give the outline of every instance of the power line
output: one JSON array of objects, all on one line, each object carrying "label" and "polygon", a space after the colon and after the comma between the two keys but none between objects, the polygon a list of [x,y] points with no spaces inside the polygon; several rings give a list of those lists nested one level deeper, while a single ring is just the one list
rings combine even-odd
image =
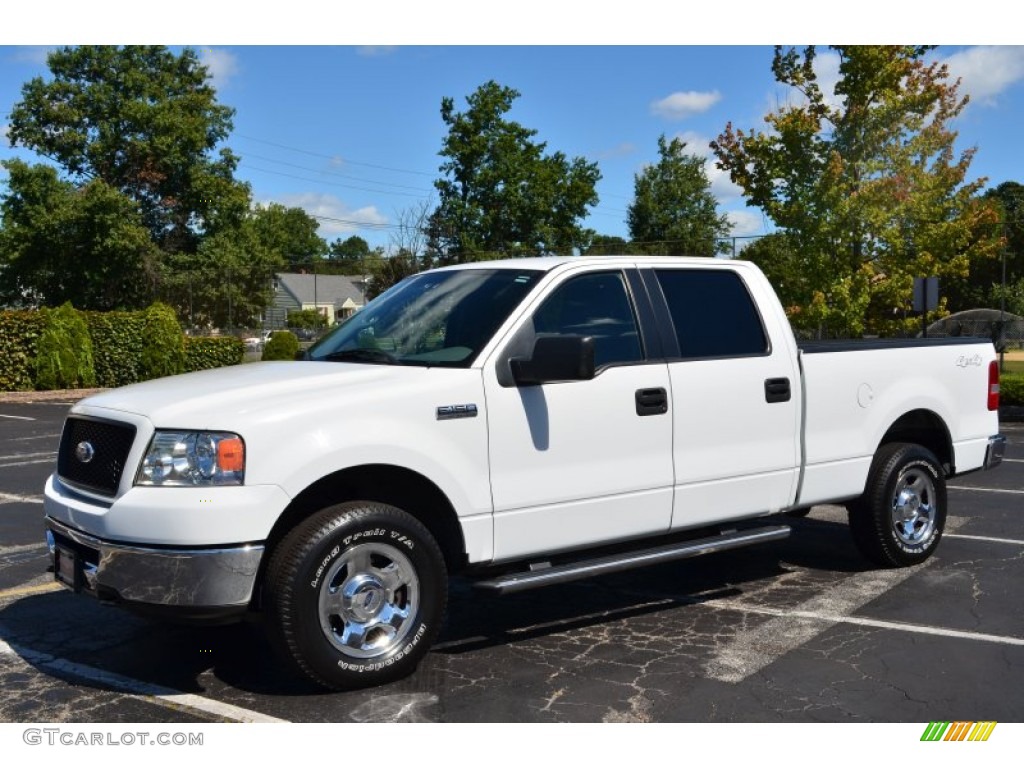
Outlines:
[{"label": "power line", "polygon": [[294,152],[327,159],[332,161],[340,159],[347,164],[399,173],[432,177],[436,173],[397,168],[387,166],[350,160],[338,155],[328,155],[286,145],[280,143],[236,133],[232,135],[239,138],[260,143]]},{"label": "power line", "polygon": [[238,167],[243,167],[255,171],[304,181],[312,183],[322,184],[371,193],[376,194],[422,198],[422,195],[410,192],[390,191],[367,188],[340,182],[334,182],[322,179],[314,179],[278,171],[257,167],[245,162],[240,162]]},{"label": "power line", "polygon": [[[383,187],[392,187],[398,189],[403,189],[426,194],[431,194],[433,190],[405,185],[388,183],[349,175],[332,169],[312,168],[251,153],[247,153],[240,158],[243,159],[248,157],[310,172],[330,175],[376,185]],[[381,191],[386,194],[386,189]]]}]

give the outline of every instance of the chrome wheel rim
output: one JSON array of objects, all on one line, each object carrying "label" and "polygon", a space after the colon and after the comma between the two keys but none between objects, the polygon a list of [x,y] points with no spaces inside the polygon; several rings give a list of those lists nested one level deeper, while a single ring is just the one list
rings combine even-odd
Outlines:
[{"label": "chrome wheel rim", "polygon": [[901,475],[894,491],[892,506],[892,519],[893,529],[898,540],[907,546],[916,546],[928,540],[934,531],[936,516],[936,495],[934,482],[931,476],[926,470],[912,467]]},{"label": "chrome wheel rim", "polygon": [[346,656],[363,659],[385,656],[401,645],[413,627],[419,603],[419,581],[411,562],[406,555],[393,546],[381,543],[364,543],[349,548],[332,564],[321,585],[319,597],[319,615],[321,628],[328,641]]}]

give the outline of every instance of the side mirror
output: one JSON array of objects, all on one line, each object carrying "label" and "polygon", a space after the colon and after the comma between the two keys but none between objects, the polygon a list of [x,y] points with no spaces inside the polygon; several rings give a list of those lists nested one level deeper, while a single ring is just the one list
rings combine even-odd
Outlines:
[{"label": "side mirror", "polygon": [[535,342],[531,358],[514,358],[509,362],[514,382],[520,386],[538,385],[551,382],[589,380],[594,377],[594,338],[574,335],[539,336]]}]

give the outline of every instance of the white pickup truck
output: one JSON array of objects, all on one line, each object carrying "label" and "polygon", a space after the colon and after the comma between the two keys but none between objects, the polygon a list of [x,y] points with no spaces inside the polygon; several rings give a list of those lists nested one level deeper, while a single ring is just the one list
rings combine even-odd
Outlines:
[{"label": "white pickup truck", "polygon": [[418,274],[392,288],[311,348],[304,361],[251,364],[147,382],[99,394],[73,406],[64,426],[56,470],[45,487],[45,522],[56,578],[73,589],[128,606],[193,619],[226,620],[262,614],[274,645],[297,671],[326,687],[341,689],[383,682],[409,673],[427,651],[443,620],[449,575],[458,572],[482,589],[507,592],[776,539],[790,532],[779,514],[826,502],[847,504],[853,537],[867,559],[887,567],[919,563],[936,551],[946,519],[946,478],[999,464],[1005,445],[998,426],[998,370],[991,342],[972,339],[797,344],[782,308],[762,273],[749,263],[719,259],[580,257],[477,262]]}]

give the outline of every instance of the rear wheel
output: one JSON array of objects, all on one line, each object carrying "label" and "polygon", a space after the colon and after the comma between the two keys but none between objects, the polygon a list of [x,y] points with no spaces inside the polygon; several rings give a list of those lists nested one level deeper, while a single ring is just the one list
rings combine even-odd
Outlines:
[{"label": "rear wheel", "polygon": [[907,443],[894,443],[881,446],[873,461],[864,495],[849,505],[849,521],[854,540],[862,554],[874,563],[885,566],[908,566],[923,562],[934,552],[940,541],[946,520],[946,488],[942,467],[933,453],[920,445]]},{"label": "rear wheel", "polygon": [[410,674],[429,648],[440,627],[446,602],[447,576],[443,556],[428,530],[408,513],[388,505],[356,501],[326,508],[294,529],[279,543],[268,565],[266,586],[268,627],[271,641],[296,670],[323,686],[335,689],[348,689],[384,683]]}]

